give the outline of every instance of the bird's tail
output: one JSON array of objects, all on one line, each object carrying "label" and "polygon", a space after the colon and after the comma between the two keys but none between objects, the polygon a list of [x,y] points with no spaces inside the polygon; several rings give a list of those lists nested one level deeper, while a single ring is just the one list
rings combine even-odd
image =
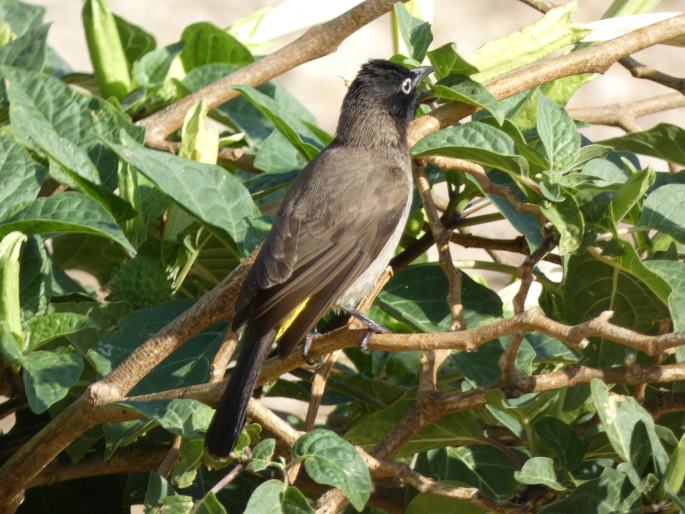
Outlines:
[{"label": "bird's tail", "polygon": [[260,336],[255,334],[255,330],[247,324],[242,340],[242,349],[236,365],[231,372],[229,381],[207,431],[205,439],[205,448],[208,454],[216,459],[223,459],[227,458],[235,445],[244,425],[248,403],[251,397],[264,362],[277,333],[273,329]]}]

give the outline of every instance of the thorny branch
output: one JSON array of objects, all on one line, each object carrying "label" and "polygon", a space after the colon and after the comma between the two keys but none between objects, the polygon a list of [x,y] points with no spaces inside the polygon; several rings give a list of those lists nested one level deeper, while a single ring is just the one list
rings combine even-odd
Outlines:
[{"label": "thorny branch", "polygon": [[[240,282],[252,260],[246,259],[234,272],[187,311],[143,344],[105,378],[91,385],[85,393],[58,415],[0,468],[0,496],[4,501],[0,512],[14,512],[23,498],[24,491],[67,445],[88,429],[101,423],[136,418],[138,414],[113,403],[124,398],[128,391],[162,360],[210,324],[223,319],[230,319]],[[169,134],[181,126],[185,112],[201,98],[214,107],[237,95],[229,86],[239,83],[257,85],[301,63],[332,51],[345,37],[391,8],[392,0],[367,0],[338,18],[309,30],[301,38],[280,50],[236,72],[143,121],[148,145],[160,145]],[[685,343],[685,334],[677,333],[654,336],[643,335],[609,323],[607,314],[577,326],[563,325],[533,311],[525,311],[519,315],[465,331],[440,334],[379,334],[372,339],[369,348],[384,351],[462,349],[468,351],[493,338],[526,330],[539,330],[572,345],[585,344],[586,338],[596,336],[609,339],[652,355]],[[644,48],[685,34],[685,15],[680,15],[618,38],[520,69],[486,84],[492,94],[501,99],[565,76],[589,72],[602,73],[614,63]],[[656,366],[629,366],[602,370],[577,366],[531,378],[526,389],[532,392],[587,383],[593,378],[630,384],[685,380],[685,370],[682,364]],[[444,414],[483,404],[485,391],[481,389],[446,396],[432,402],[432,395],[426,395],[377,446],[372,453],[375,459],[387,460],[423,427]],[[473,112],[473,107],[454,103],[445,105],[418,119],[410,126],[409,141],[411,145],[431,132],[459,121]],[[319,337],[312,358],[359,342],[363,331],[344,329]],[[217,401],[224,383],[217,383],[162,393],[155,397],[196,397],[211,404]],[[286,359],[268,364],[261,379],[273,378],[302,365],[301,356],[293,354]],[[326,492],[325,510],[336,513],[344,504],[344,498]]]}]

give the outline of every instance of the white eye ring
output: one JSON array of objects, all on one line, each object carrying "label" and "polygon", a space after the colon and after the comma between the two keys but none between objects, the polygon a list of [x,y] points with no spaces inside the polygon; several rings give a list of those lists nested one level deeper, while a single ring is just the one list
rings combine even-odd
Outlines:
[{"label": "white eye ring", "polygon": [[402,82],[401,86],[401,90],[404,94],[408,94],[411,92],[412,88],[412,80],[411,78],[407,78]]}]

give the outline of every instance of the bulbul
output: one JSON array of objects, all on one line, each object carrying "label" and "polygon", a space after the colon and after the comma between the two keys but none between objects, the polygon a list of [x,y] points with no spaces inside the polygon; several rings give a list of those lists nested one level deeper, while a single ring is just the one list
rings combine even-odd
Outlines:
[{"label": "bulbul", "polygon": [[206,435],[205,450],[216,459],[229,457],[245,422],[247,406],[265,359],[276,340],[281,355],[285,355],[307,335],[331,306],[354,307],[369,293],[394,254],[410,210],[413,188],[410,158],[406,139],[408,126],[416,111],[419,97],[418,88],[423,78],[433,71],[433,67],[419,67],[411,70],[384,60],[373,60],[363,65],[344,98],[334,141],[299,173],[286,196],[269,233],[241,288],[232,324],[234,331],[243,326],[242,349]]}]

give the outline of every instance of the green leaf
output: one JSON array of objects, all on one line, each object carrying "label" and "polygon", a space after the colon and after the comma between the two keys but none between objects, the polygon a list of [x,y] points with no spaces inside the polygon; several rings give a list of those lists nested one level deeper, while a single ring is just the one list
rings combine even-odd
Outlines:
[{"label": "green leaf", "polygon": [[294,459],[302,459],[308,475],[317,483],[336,487],[342,490],[354,508],[361,512],[371,493],[371,481],[368,469],[352,445],[336,434],[328,430],[317,428],[299,438],[293,447],[292,454]]},{"label": "green leaf", "polygon": [[0,46],[0,65],[6,65],[37,72],[42,70],[46,62],[47,50],[47,36],[50,25],[44,25],[38,27],[32,28],[16,39],[4,45]]},{"label": "green leaf", "polygon": [[[379,296],[376,303],[384,310],[399,320],[409,324],[418,331],[438,332],[448,330],[451,320],[451,315],[446,301],[448,290],[447,279],[437,263],[414,264],[398,270]],[[478,326],[487,320],[501,316],[502,312],[501,301],[495,292],[475,282],[467,274],[462,274],[462,300],[464,307],[464,317],[470,327]]]},{"label": "green leaf", "polygon": [[[275,184],[270,185],[269,189],[279,187],[293,179],[284,173],[294,170],[300,171],[307,163],[305,157],[288,140],[280,131],[274,130],[269,136],[258,144],[256,157],[253,164],[257,168],[270,174],[277,174]],[[262,174],[247,180],[264,182]],[[250,188],[254,193],[254,189]]]},{"label": "green leaf", "polygon": [[550,100],[540,92],[537,96],[537,127],[538,133],[543,143],[550,166],[554,169],[562,170],[575,161],[579,154],[580,148],[580,134],[577,130],[573,121],[566,111]]},{"label": "green leaf", "polygon": [[228,233],[239,246],[244,242],[256,225],[260,213],[249,193],[240,180],[221,167],[182,159],[174,155],[145,148],[122,132],[123,145],[110,144],[111,148],[126,162],[141,172],[182,207],[206,224],[222,233]]},{"label": "green leaf", "polygon": [[241,43],[227,32],[208,22],[199,22],[187,26],[182,34],[183,50],[180,57],[187,72],[206,64],[215,63],[225,63],[240,67],[253,62],[254,58],[249,50]]},{"label": "green leaf", "polygon": [[428,513],[435,514],[452,514],[456,513],[463,514],[486,514],[488,511],[469,502],[457,500],[449,497],[420,493],[411,500],[405,511],[405,514],[424,514]]},{"label": "green leaf", "polygon": [[18,36],[22,35],[32,28],[40,26],[45,12],[45,8],[41,6],[32,5],[20,2],[16,0],[3,0],[0,4],[0,19],[9,23],[14,33]]},{"label": "green leaf", "polygon": [[[650,332],[658,327],[658,320],[668,316],[666,308],[646,286],[634,277],[586,254],[572,255],[568,261],[565,277],[561,288],[555,291],[544,289],[540,301],[546,312],[560,322],[573,325],[586,321],[606,310],[614,310],[612,322],[639,332]],[[621,352],[613,357],[623,361],[625,347],[621,347]],[[592,297],[592,301],[584,300]]]},{"label": "green leaf", "polygon": [[448,43],[440,47],[427,53],[427,56],[432,65],[436,68],[435,74],[438,79],[442,79],[451,75],[470,75],[479,71],[478,69],[469,63],[457,52],[457,48],[455,43]]},{"label": "green leaf", "polygon": [[620,187],[610,205],[613,221],[618,225],[630,211],[643,197],[649,188],[654,183],[655,177],[655,172],[650,166],[647,169],[633,173],[624,184]]},{"label": "green leaf", "polygon": [[152,88],[161,87],[174,72],[173,66],[180,54],[183,48],[182,43],[176,43],[153,50],[147,53],[133,64],[132,73],[137,83],[145,87]]},{"label": "green leaf", "polygon": [[603,254],[607,258],[607,262],[632,275],[646,285],[665,305],[672,292],[667,280],[653,271],[646,264],[650,261],[643,261],[640,257],[633,245],[626,241],[618,239],[607,244]]},{"label": "green leaf", "polygon": [[527,161],[522,157],[515,154],[515,144],[511,137],[501,130],[481,122],[471,122],[464,125],[449,127],[431,134],[420,140],[411,150],[412,157],[418,157],[424,155],[442,155],[450,157],[456,157],[473,161],[487,167],[497,168],[508,172],[514,175],[525,174],[528,168]]},{"label": "green leaf", "polygon": [[680,331],[685,330],[685,263],[679,261],[657,260],[648,260],[643,262],[645,267],[655,273],[670,286],[671,291],[667,300],[669,309],[673,323],[673,327],[675,331]]},{"label": "green leaf", "polygon": [[12,119],[12,129],[19,142],[28,146],[42,143],[32,139],[35,122],[30,119],[38,115],[63,141],[67,140],[87,153],[89,158],[97,169],[99,178],[98,183],[110,190],[115,189],[119,162],[117,156],[103,143],[102,139],[117,140],[121,129],[142,143],[144,135],[144,128],[133,125],[128,119],[109,103],[101,99],[77,91],[61,81],[55,78],[6,67],[0,67],[0,74],[24,93],[25,101],[24,110],[28,109],[19,134]]},{"label": "green leaf", "polygon": [[685,434],[683,434],[680,439],[677,446],[670,455],[668,466],[662,479],[659,493],[662,498],[664,497],[664,492],[671,491],[680,491],[685,480]]},{"label": "green leaf", "polygon": [[159,505],[169,494],[173,494],[173,490],[167,480],[157,472],[151,472],[144,500],[144,505],[147,507],[153,507]]},{"label": "green leaf", "polygon": [[455,448],[445,448],[428,451],[427,457],[432,475],[437,476],[440,480],[453,482],[457,485],[463,485],[478,488],[480,492],[491,498],[507,497],[518,486],[513,476],[518,466],[501,452],[489,446],[479,445],[472,445]]},{"label": "green leaf", "polygon": [[545,457],[534,457],[526,461],[522,469],[514,473],[514,478],[519,482],[523,484],[533,485],[540,484],[557,491],[564,491],[566,488],[557,481],[552,459]]},{"label": "green leaf", "polygon": [[156,42],[154,36],[149,33],[140,27],[114,14],[114,19],[119,36],[127,62],[129,70],[131,70],[135,62],[142,57],[156,48]]},{"label": "green leaf", "polygon": [[54,273],[53,264],[45,248],[43,240],[38,236],[30,236],[23,248],[20,263],[20,302],[23,315],[28,316],[46,312],[48,303],[51,299]]},{"label": "green leaf", "polygon": [[131,91],[131,84],[128,63],[114,16],[107,6],[104,0],[85,0],[82,11],[83,24],[91,60],[100,91],[104,99],[113,96],[120,100]]},{"label": "green leaf", "polygon": [[659,473],[664,473],[668,465],[669,458],[656,432],[653,417],[634,398],[610,393],[608,387],[598,379],[593,379],[591,386],[593,400],[612,447],[624,462],[633,464],[640,473],[640,458],[645,455],[636,455],[636,451],[643,452],[639,446],[643,441],[646,436],[652,449],[647,451],[647,456],[651,455],[654,464]]},{"label": "green leaf", "polygon": [[647,198],[644,203],[638,226],[652,228],[669,235],[681,243],[685,243],[685,212],[682,208],[683,202],[685,202],[685,184],[668,184],[654,190]]},{"label": "green leaf", "polygon": [[106,188],[101,186],[101,178],[98,170],[85,151],[75,144],[67,137],[62,137],[43,115],[39,107],[21,86],[11,82],[8,94],[11,103],[10,110],[12,130],[24,143],[48,155],[51,159],[50,172],[56,180],[73,187],[77,187],[95,200],[119,219],[125,219],[132,216],[133,210],[129,204]]},{"label": "green leaf", "polygon": [[315,512],[309,504],[307,500],[300,490],[293,486],[289,486],[285,491],[282,501],[282,508],[283,514],[315,514]]},{"label": "green leaf", "polygon": [[26,325],[25,329],[30,335],[29,349],[34,350],[55,339],[73,334],[87,328],[97,328],[98,326],[86,315],[69,312],[57,312],[39,316],[34,316],[30,318]]},{"label": "green leaf", "polygon": [[173,434],[189,437],[196,436],[207,428],[214,412],[212,408],[197,400],[185,399],[174,399],[172,400],[152,400],[143,402],[133,401],[122,401],[120,405],[135,409]]},{"label": "green leaf", "polygon": [[307,160],[311,160],[320,152],[322,145],[308,127],[298,118],[282,108],[275,100],[255,89],[249,86],[243,85],[232,87],[241,93],[243,98],[247,100],[263,114],[302,154]]},{"label": "green leaf", "polygon": [[227,514],[227,511],[217,498],[214,492],[210,491],[208,494],[203,497],[200,501],[196,503],[193,512],[195,514]]},{"label": "green leaf", "polygon": [[111,215],[93,200],[86,196],[75,192],[67,192],[58,195],[38,198],[26,208],[0,223],[0,237],[14,230],[32,234],[50,234],[64,232],[90,234],[108,238],[118,243],[129,251],[134,252],[133,248]]},{"label": "green leaf", "polygon": [[266,468],[270,462],[272,458],[276,443],[275,439],[271,438],[260,441],[252,450],[252,460],[250,464],[251,469],[256,472]]},{"label": "green leaf", "polygon": [[558,248],[560,256],[571,254],[578,250],[582,244],[585,227],[585,223],[580,209],[574,197],[568,195],[562,202],[554,203],[545,201],[539,206],[545,216],[555,227],[559,231],[560,237]]},{"label": "green leaf", "polygon": [[12,140],[0,133],[0,221],[9,217],[23,208],[36,198],[40,189],[46,171],[44,167],[35,162],[23,148]]},{"label": "green leaf", "polygon": [[22,356],[21,363],[23,370],[23,380],[29,406],[34,413],[39,414],[44,412],[52,405],[67,396],[70,388],[76,384],[83,370],[83,362],[80,354],[73,350],[62,347],[51,351],[34,351]]},{"label": "green leaf", "polygon": [[394,4],[394,11],[399,27],[400,33],[409,51],[411,57],[416,61],[420,63],[424,60],[427,51],[433,39],[431,28],[429,23],[412,16],[407,10],[403,3],[399,2]]},{"label": "green leaf", "polygon": [[640,154],[651,156],[682,165],[685,165],[685,129],[675,125],[662,123],[646,131],[638,132],[633,132],[620,137],[599,141],[600,144],[610,146],[618,150],[624,150]]},{"label": "green leaf", "polygon": [[256,488],[251,495],[243,514],[282,514],[281,502],[281,498],[286,484],[280,481],[271,479],[263,483]]},{"label": "green leaf", "polygon": [[[255,144],[270,135],[275,126],[266,118],[247,100],[240,96],[216,108],[212,113],[220,119],[225,119],[226,124],[245,134],[246,140],[251,144]],[[257,90],[271,98],[278,104],[280,110],[285,111],[289,117],[300,119],[307,125],[315,122],[314,116],[293,96],[283,87],[274,82],[268,82],[257,87]],[[193,70],[182,79],[182,84],[193,92],[235,71],[236,67],[231,65],[214,63],[202,66]]]},{"label": "green leaf", "polygon": [[534,429],[539,444],[553,452],[560,462],[568,470],[572,470],[582,462],[585,450],[582,442],[574,430],[561,420],[551,416],[545,416],[536,421]]},{"label": "green leaf", "polygon": [[174,466],[171,473],[170,479],[174,486],[182,489],[191,486],[195,480],[198,469],[202,464],[202,460],[204,453],[204,441],[201,439],[182,438],[181,442],[181,446],[179,450],[179,457],[178,461]]},{"label": "green leaf", "polygon": [[497,99],[482,85],[464,76],[460,76],[442,83],[437,84],[433,86],[432,91],[438,98],[450,101],[454,101],[476,106],[489,111],[495,118],[500,125],[503,123],[505,114]]},{"label": "green leaf", "polygon": [[626,476],[613,468],[605,468],[600,477],[588,481],[580,485],[568,496],[563,497],[558,501],[539,510],[541,514],[576,514],[580,512],[591,512],[599,514],[612,514],[624,511],[619,508],[621,504],[621,494]]}]

